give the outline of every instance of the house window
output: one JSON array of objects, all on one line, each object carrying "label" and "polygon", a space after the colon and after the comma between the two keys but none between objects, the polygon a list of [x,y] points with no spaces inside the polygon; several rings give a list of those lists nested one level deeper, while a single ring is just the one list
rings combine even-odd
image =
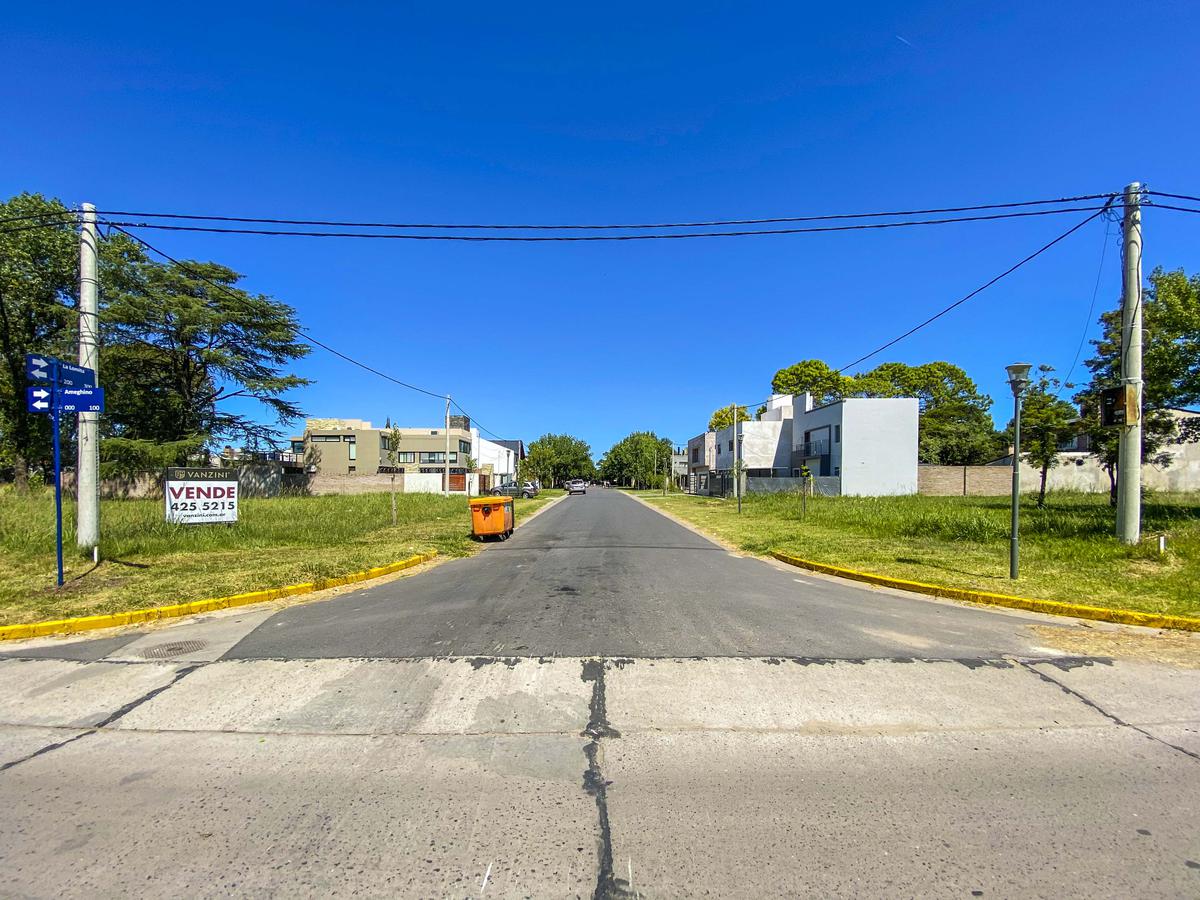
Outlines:
[{"label": "house window", "polygon": [[693,448],[691,454],[691,458],[693,462],[698,462],[700,454],[698,448]]},{"label": "house window", "polygon": [[469,441],[465,441],[459,440],[459,450],[461,453],[469,455],[471,451],[471,444]]},{"label": "house window", "polygon": [[416,451],[401,451],[396,454],[397,461],[401,463],[412,463],[416,462]]},{"label": "house window", "polygon": [[841,435],[840,424],[834,424],[834,443],[840,443]]},{"label": "house window", "polygon": [[833,470],[833,473],[835,477],[840,477],[840,468],[839,466],[835,466]]},{"label": "house window", "polygon": [[728,451],[732,452],[734,448],[734,443],[732,439],[730,439],[728,443]]},{"label": "house window", "polygon": [[311,435],[309,439],[312,442],[341,442],[341,437],[337,435]]},{"label": "house window", "polygon": [[381,450],[385,451],[389,451],[391,449],[391,445],[390,438],[382,434],[380,438],[381,446]]},{"label": "house window", "polygon": [[356,437],[352,435],[343,436],[343,441],[350,443],[356,443]]},{"label": "house window", "polygon": [[348,448],[348,456],[349,460],[353,461],[357,459],[356,450],[357,444],[351,441]]},{"label": "house window", "polygon": [[357,466],[352,465],[348,466],[348,472],[356,472],[356,467]]}]

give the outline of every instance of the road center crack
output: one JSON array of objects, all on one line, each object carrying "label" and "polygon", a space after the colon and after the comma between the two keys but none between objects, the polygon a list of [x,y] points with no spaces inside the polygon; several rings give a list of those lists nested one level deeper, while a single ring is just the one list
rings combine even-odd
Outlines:
[{"label": "road center crack", "polygon": [[592,684],[589,721],[582,735],[592,739],[583,747],[588,764],[583,776],[583,789],[595,799],[599,820],[597,880],[593,900],[607,900],[634,896],[627,881],[616,877],[613,866],[613,855],[608,807],[607,788],[612,783],[605,779],[602,770],[602,739],[620,738],[620,732],[612,727],[607,718],[605,683],[606,662],[601,659],[583,660],[581,679]]}]

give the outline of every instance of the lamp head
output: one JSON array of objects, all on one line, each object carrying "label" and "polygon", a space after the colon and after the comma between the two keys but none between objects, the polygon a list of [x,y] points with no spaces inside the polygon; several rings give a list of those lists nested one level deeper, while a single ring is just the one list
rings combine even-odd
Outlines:
[{"label": "lamp head", "polygon": [[1014,396],[1019,396],[1030,383],[1030,379],[1029,375],[1032,365],[1024,363],[1016,363],[1005,367],[1008,374],[1008,382],[1013,392]]}]

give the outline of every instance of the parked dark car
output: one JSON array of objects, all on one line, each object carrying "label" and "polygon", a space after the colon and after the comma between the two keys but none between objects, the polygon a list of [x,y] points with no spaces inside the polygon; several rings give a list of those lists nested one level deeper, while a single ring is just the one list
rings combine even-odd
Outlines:
[{"label": "parked dark car", "polygon": [[522,497],[528,499],[537,496],[539,492],[538,489],[532,482],[527,481],[522,483],[512,482],[507,482],[497,486],[490,491],[490,494],[498,496]]}]

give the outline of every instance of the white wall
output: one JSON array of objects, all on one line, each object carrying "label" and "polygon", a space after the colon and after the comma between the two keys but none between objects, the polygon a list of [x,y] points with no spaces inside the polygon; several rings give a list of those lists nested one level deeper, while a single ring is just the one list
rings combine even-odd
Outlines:
[{"label": "white wall", "polygon": [[439,473],[405,473],[403,485],[405,493],[442,493],[443,487],[443,476]]},{"label": "white wall", "polygon": [[[439,494],[443,492],[443,475],[439,473],[405,473],[403,487],[405,493],[434,493]],[[467,476],[468,492],[471,496],[479,496],[478,473],[470,473]],[[459,491],[451,491],[451,495],[463,496],[465,492]]]},{"label": "white wall", "polygon": [[[772,421],[748,421],[739,423],[742,437],[740,459],[745,469],[764,469],[777,468],[788,469],[790,465],[792,421],[788,418]],[[728,448],[734,432],[731,426],[716,432],[716,470],[732,470],[734,455]]]},{"label": "white wall", "polygon": [[776,421],[793,418],[793,396],[788,394],[774,394],[768,401],[760,421]]},{"label": "white wall", "polygon": [[840,472],[842,495],[880,496],[917,493],[918,439],[919,404],[915,398],[843,400]]},{"label": "white wall", "polygon": [[494,475],[501,480],[512,480],[516,473],[516,452],[481,437],[477,429],[472,428],[472,434],[473,454],[481,468],[490,464]]}]

